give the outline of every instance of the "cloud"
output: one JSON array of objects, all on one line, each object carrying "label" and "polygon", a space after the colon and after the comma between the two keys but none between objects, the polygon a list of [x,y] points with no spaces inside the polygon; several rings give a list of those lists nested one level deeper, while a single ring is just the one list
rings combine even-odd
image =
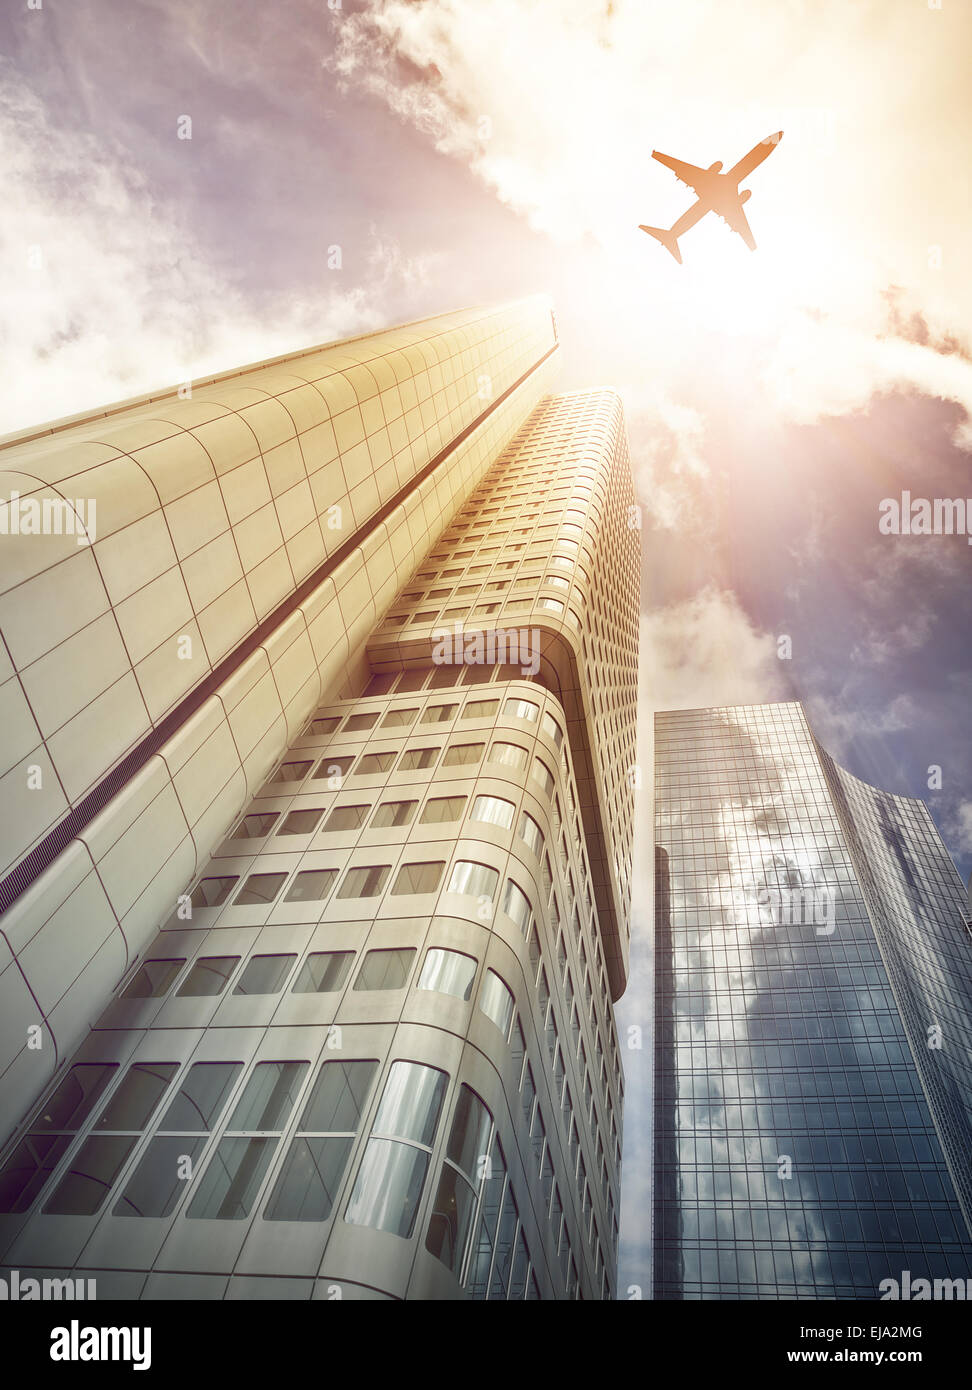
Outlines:
[{"label": "cloud", "polygon": [[[781,419],[805,422],[865,406],[872,394],[907,387],[972,410],[972,366],[957,349],[972,311],[972,272],[964,253],[967,211],[957,170],[966,162],[961,122],[941,122],[939,102],[918,99],[932,84],[940,102],[964,91],[963,40],[972,39],[972,14],[934,15],[922,6],[889,8],[882,0],[821,0],[810,9],[795,0],[755,11],[745,0],[694,0],[648,5],[641,0],[436,0],[370,0],[341,24],[328,66],[350,89],[366,92],[449,156],[464,162],[488,189],[560,248],[566,266],[601,289],[591,294],[591,319],[611,307],[612,331],[642,363],[646,377],[662,374],[671,398],[694,406],[711,398],[714,378],[725,377]],[[782,126],[785,140],[753,178],[751,216],[761,250],[753,257],[711,217],[692,232],[683,268],[646,245],[637,223],[677,217],[690,194],[649,159],[654,146],[695,161],[736,158],[756,139]],[[972,448],[972,427],[965,425],[958,442]],[[585,252],[580,271],[570,248]]]},{"label": "cloud", "polygon": [[388,283],[422,276],[424,267],[403,261],[392,237],[373,233],[367,280],[353,290],[260,303],[231,284],[176,214],[156,200],[133,155],[118,142],[65,129],[8,66],[0,65],[0,162],[5,174],[5,196],[0,207],[0,300],[5,304],[0,349],[4,365],[4,389],[0,403],[0,433],[292,350],[385,325],[382,303]]},{"label": "cloud", "polygon": [[685,530],[691,527],[696,535],[711,525],[711,471],[704,457],[705,427],[703,418],[698,411],[675,402],[661,390],[647,391],[643,388],[620,386],[625,403],[625,420],[633,465],[635,492],[646,515],[655,526],[667,530]]},{"label": "cloud", "polygon": [[758,703],[788,698],[787,685],[777,653],[776,636],[756,629],[732,592],[710,588],[685,601],[642,616],[640,639],[645,701],[649,709],[700,708],[742,703]]},{"label": "cloud", "polygon": [[972,854],[972,800],[967,799],[960,802],[946,818],[943,828],[944,837],[961,855]]}]

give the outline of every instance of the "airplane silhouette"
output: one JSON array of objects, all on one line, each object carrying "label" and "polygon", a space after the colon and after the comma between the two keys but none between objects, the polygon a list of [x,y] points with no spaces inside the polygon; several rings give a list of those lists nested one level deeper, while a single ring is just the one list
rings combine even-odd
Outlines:
[{"label": "airplane silhouette", "polygon": [[655,151],[651,156],[673,171],[677,177],[696,193],[697,201],[668,230],[640,224],[640,228],[660,242],[681,265],[682,259],[677,239],[710,211],[716,212],[732,230],[739,234],[752,251],[757,248],[742,205],[752,196],[750,190],[739,191],[738,184],[765,160],[782,138],[782,130],[765,138],[723,175],[721,161],[716,161],[707,170]]}]

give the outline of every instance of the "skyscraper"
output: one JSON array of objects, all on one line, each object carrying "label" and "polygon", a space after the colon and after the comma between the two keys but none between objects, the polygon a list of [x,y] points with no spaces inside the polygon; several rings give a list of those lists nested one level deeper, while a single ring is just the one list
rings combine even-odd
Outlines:
[{"label": "skyscraper", "polygon": [[[547,396],[558,347],[550,305],[534,299],[504,310],[463,312],[275,362],[162,401],[141,403],[8,446],[8,468],[55,480],[69,498],[97,497],[98,539],[39,563],[21,535],[26,577],[0,603],[22,651],[16,666],[26,698],[59,676],[39,751],[23,730],[21,764],[52,766],[56,791],[40,809],[11,781],[17,838],[9,848],[5,928],[15,956],[0,980],[9,992],[4,1115],[16,1123],[0,1171],[0,1259],[5,1267],[97,1279],[100,1297],[351,1297],[600,1298],[614,1293],[623,1081],[611,1003],[625,987],[630,892],[638,589],[631,483],[620,403],[611,391]],[[32,663],[56,663],[31,682]]]},{"label": "skyscraper", "polygon": [[654,1284],[657,1299],[898,1297],[903,1279],[966,1280],[972,1273],[970,1161],[972,1157],[972,959],[963,885],[923,803],[877,790],[842,771],[818,744],[798,703],[665,712],[655,718],[656,812],[655,968],[656,972]]}]

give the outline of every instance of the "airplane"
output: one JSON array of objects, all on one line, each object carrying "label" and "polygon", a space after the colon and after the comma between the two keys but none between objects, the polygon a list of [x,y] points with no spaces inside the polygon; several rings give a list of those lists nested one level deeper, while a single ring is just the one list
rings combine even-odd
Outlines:
[{"label": "airplane", "polygon": [[651,156],[673,171],[679,179],[696,193],[697,201],[668,230],[639,224],[639,228],[660,242],[681,265],[682,259],[677,239],[710,211],[716,212],[731,229],[739,234],[749,248],[755,250],[756,244],[742,206],[751,196],[750,190],[739,191],[738,184],[765,160],[782,138],[782,130],[765,138],[724,174],[722,161],[715,161],[707,170],[655,151]]}]

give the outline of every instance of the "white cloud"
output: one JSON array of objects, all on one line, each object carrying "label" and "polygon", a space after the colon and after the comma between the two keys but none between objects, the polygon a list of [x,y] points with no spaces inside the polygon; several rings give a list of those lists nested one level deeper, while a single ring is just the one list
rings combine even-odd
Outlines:
[{"label": "white cloud", "polygon": [[756,630],[732,592],[710,588],[688,600],[642,616],[640,642],[644,699],[649,709],[697,708],[788,699],[782,661],[777,656],[776,635]]},{"label": "white cloud", "polygon": [[5,195],[0,206],[0,301],[5,306],[0,334],[5,386],[0,401],[1,433],[317,343],[386,324],[382,304],[388,282],[422,275],[425,267],[403,262],[391,237],[374,235],[367,283],[351,291],[257,306],[231,285],[173,212],[159,205],[126,149],[117,144],[63,128],[10,69],[0,69],[0,167],[4,169]]},{"label": "white cloud", "polygon": [[972,800],[964,800],[955,809],[946,821],[943,832],[946,839],[955,849],[962,853],[972,854]]},{"label": "white cloud", "polygon": [[[935,15],[920,5],[889,8],[884,0],[821,0],[810,9],[795,0],[755,9],[750,0],[681,0],[678,5],[605,0],[373,0],[341,24],[332,68],[349,85],[379,99],[444,153],[464,161],[488,188],[558,246],[566,277],[593,287],[577,335],[609,311],[610,332],[639,364],[646,380],[662,376],[673,400],[711,402],[714,377],[733,381],[756,408],[799,423],[859,408],[876,392],[906,386],[972,408],[972,364],[928,346],[888,337],[888,285],[907,285],[909,308],[920,309],[935,339],[962,332],[972,315],[972,269],[965,254],[967,210],[958,171],[965,163],[963,122],[942,121],[942,103],[963,92],[972,12]],[[754,257],[712,217],[690,233],[681,268],[637,231],[639,221],[660,224],[685,209],[690,194],[649,158],[654,146],[700,163],[738,158],[755,140],[782,126],[785,140],[752,179],[750,214],[760,249]],[[965,427],[958,441],[972,448],[972,427]]]}]

